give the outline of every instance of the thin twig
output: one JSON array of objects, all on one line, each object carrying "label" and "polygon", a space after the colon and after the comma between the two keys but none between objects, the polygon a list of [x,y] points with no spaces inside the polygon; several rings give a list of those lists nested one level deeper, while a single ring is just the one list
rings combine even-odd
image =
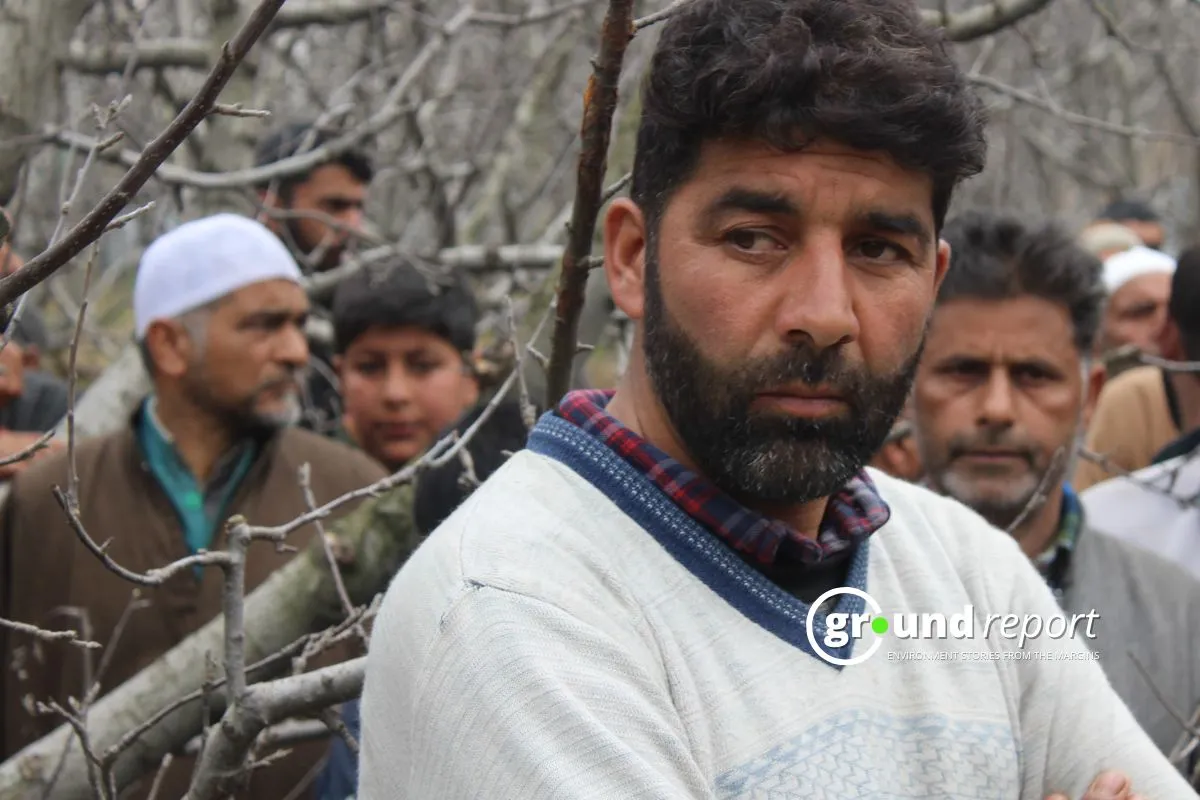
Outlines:
[{"label": "thin twig", "polygon": [[98,642],[81,639],[76,631],[72,630],[60,631],[49,631],[26,623],[10,620],[0,617],[0,627],[4,627],[14,631],[29,635],[45,641],[64,641],[76,646],[93,649],[102,647]]},{"label": "thin twig", "polygon": [[23,461],[31,457],[48,446],[49,442],[54,436],[57,431],[51,430],[45,433],[34,442],[16,453],[6,456],[0,458],[0,466],[6,466]]},{"label": "thin twig", "polygon": [[1200,737],[1200,728],[1193,725],[1187,720],[1168,701],[1162,691],[1152,678],[1148,670],[1136,654],[1131,650],[1126,650],[1127,654],[1132,660],[1138,670],[1161,705],[1180,726],[1183,731],[1194,737]]},{"label": "thin twig", "polygon": [[69,352],[68,379],[68,406],[66,420],[67,425],[68,477],[67,501],[73,509],[78,510],[78,490],[79,482],[76,461],[75,411],[78,373],[77,366],[78,347],[81,339],[88,302],[88,292],[94,265],[99,255],[98,243],[92,247],[92,253],[87,262],[85,271],[83,295]]},{"label": "thin twig", "polygon": [[[355,608],[349,597],[330,538],[320,519],[315,519],[314,524],[326,558],[339,599],[348,618],[353,615]],[[317,503],[311,484],[311,465],[306,462],[299,469],[298,478],[307,509],[311,512],[316,510]],[[356,625],[356,631],[365,646],[369,643],[368,635],[361,625]]]},{"label": "thin twig", "polygon": [[974,73],[967,76],[971,82],[1005,95],[1058,118],[1070,124],[1086,127],[1103,132],[1146,141],[1160,141],[1180,144],[1200,148],[1200,139],[1189,135],[1134,127],[1095,118],[1074,112],[1058,108],[1057,104],[1046,100],[1029,91],[1011,86],[990,76]]},{"label": "thin twig", "polygon": [[1200,361],[1177,361],[1163,358],[1145,353],[1139,353],[1139,360],[1144,364],[1157,367],[1171,372],[1190,373],[1200,373]]},{"label": "thin twig", "polygon": [[1034,513],[1040,509],[1048,497],[1053,483],[1061,478],[1060,469],[1065,459],[1067,452],[1066,447],[1059,447],[1052,457],[1036,488],[1034,493],[1018,515],[1005,530],[1011,534],[1019,530],[1026,520]]}]

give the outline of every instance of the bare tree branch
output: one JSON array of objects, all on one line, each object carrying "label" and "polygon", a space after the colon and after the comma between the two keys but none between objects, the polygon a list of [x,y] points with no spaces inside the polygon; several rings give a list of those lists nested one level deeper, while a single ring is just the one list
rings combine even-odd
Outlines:
[{"label": "bare tree branch", "polygon": [[990,76],[974,73],[967,76],[971,82],[1012,98],[1032,107],[1048,113],[1071,124],[1078,125],[1106,133],[1142,140],[1170,142],[1193,147],[1200,147],[1200,140],[1190,135],[1139,128],[1098,119],[1060,108],[1054,103],[1040,97],[1026,90],[1011,86]]},{"label": "bare tree branch", "polygon": [[18,271],[0,280],[0,305],[8,303],[46,279],[85,247],[98,239],[108,225],[121,211],[164,161],[209,113],[221,90],[232,76],[238,65],[261,35],[285,0],[262,0],[242,28],[223,50],[222,55],[201,88],[184,109],[160,135],[144,149],[138,163],[131,167],[113,189],[60,241],[29,261]]},{"label": "bare tree branch", "polygon": [[195,780],[187,796],[187,800],[209,800],[229,794],[229,780],[244,769],[246,755],[257,736],[268,726],[294,716],[315,714],[332,705],[348,701],[361,694],[366,661],[364,657],[301,675],[249,687],[240,703],[227,711],[204,750]]},{"label": "bare tree branch", "polygon": [[81,73],[94,74],[118,73],[122,71],[129,60],[135,56],[138,69],[187,68],[204,69],[209,67],[211,59],[209,42],[202,40],[176,38],[144,41],[135,46],[128,43],[117,43],[105,48],[89,48],[75,41],[67,52],[59,60],[63,66]]},{"label": "bare tree branch", "polygon": [[588,271],[585,261],[590,254],[597,219],[600,209],[613,117],[616,107],[619,78],[626,50],[633,33],[632,0],[610,0],[602,29],[600,53],[584,96],[584,114],[581,129],[582,144],[577,171],[577,182],[567,250],[564,254],[556,295],[556,313],[550,361],[547,373],[547,405],[552,408],[568,390],[577,348],[579,316],[583,303]]}]

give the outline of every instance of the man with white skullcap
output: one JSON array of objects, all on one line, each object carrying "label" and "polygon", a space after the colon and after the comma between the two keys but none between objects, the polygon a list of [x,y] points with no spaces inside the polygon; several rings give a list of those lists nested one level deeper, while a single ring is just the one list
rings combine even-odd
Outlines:
[{"label": "man with white skullcap", "polygon": [[1103,280],[1108,297],[1097,349],[1099,356],[1107,355],[1108,379],[1100,396],[1087,433],[1085,448],[1105,458],[1105,464],[1083,458],[1076,467],[1073,484],[1080,492],[1123,471],[1137,470],[1148,465],[1155,452],[1183,432],[1174,388],[1169,376],[1157,366],[1140,365],[1136,357],[1114,356],[1118,348],[1130,346],[1147,353],[1161,355],[1161,336],[1168,317],[1168,304],[1177,260],[1157,250],[1137,245],[1104,261]]},{"label": "man with white skullcap", "polygon": [[1104,262],[1103,279],[1108,298],[1100,345],[1103,352],[1126,345],[1133,345],[1146,352],[1154,353],[1158,350],[1155,340],[1166,318],[1167,303],[1170,295],[1171,278],[1176,266],[1175,259],[1157,250],[1142,246],[1137,246],[1111,256]]},{"label": "man with white skullcap", "polygon": [[[142,257],[134,289],[135,333],[154,388],[122,431],[77,444],[78,518],[94,542],[110,542],[106,553],[122,566],[140,574],[194,553],[225,548],[224,521],[239,514],[254,524],[279,525],[308,510],[297,476],[306,463],[318,505],[384,477],[381,466],[351,447],[296,428],[298,380],[309,358],[302,328],[309,306],[297,265],[279,239],[257,222],[227,213],[183,224],[151,244]],[[15,479],[0,533],[0,616],[49,628],[79,627],[61,617],[64,606],[88,609],[91,639],[110,642],[129,602],[130,585],[109,570],[81,544],[52,493],[52,486],[68,486],[68,464],[65,452],[33,464]],[[101,680],[102,694],[123,682],[221,612],[222,572],[212,567],[184,571],[160,586],[141,589],[150,606],[128,617]],[[22,702],[23,695],[64,703],[83,686],[78,650],[41,641],[42,663],[19,672],[0,670],[4,701],[0,761],[51,730],[59,721],[31,715]],[[318,741],[255,773],[246,797],[285,797],[325,749]],[[270,545],[254,545],[247,554],[245,584],[250,592],[292,557]],[[163,796],[180,797],[186,790],[191,767],[185,763],[168,771]],[[29,659],[33,641],[2,631],[1,652]],[[317,532],[305,527],[288,541],[301,549]]]}]

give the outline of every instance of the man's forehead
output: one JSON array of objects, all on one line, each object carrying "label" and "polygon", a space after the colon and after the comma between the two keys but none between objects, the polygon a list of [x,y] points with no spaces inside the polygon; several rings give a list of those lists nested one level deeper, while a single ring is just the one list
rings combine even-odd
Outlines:
[{"label": "man's forehead", "polygon": [[239,288],[222,299],[220,305],[242,313],[258,310],[280,311],[301,313],[307,311],[310,305],[306,292],[295,282],[282,279],[276,279],[253,283]]},{"label": "man's forehead", "polygon": [[709,142],[702,146],[696,167],[680,189],[705,205],[714,205],[730,192],[743,190],[786,199],[801,214],[817,211],[842,211],[862,214],[871,211],[919,216],[932,229],[932,179],[926,174],[902,167],[885,153],[857,150],[836,144],[818,142],[800,151],[784,152],[759,142],[723,139]]},{"label": "man's forehead", "polygon": [[956,299],[941,303],[935,310],[926,343],[925,358],[931,360],[958,357],[1009,362],[1030,359],[1059,361],[1079,357],[1074,345],[1073,326],[1068,310],[1060,305],[1036,296],[1024,295],[1001,300],[979,299]]}]

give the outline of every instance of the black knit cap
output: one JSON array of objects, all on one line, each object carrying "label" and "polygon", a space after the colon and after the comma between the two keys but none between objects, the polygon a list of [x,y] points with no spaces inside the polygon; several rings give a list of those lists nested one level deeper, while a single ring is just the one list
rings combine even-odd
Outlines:
[{"label": "black knit cap", "polygon": [[460,274],[453,272],[426,274],[405,263],[389,263],[365,268],[341,281],[334,295],[332,309],[336,351],[342,354],[349,345],[371,327],[415,327],[428,330],[446,339],[460,352],[467,353],[474,349],[476,340],[477,308],[473,295]]}]

